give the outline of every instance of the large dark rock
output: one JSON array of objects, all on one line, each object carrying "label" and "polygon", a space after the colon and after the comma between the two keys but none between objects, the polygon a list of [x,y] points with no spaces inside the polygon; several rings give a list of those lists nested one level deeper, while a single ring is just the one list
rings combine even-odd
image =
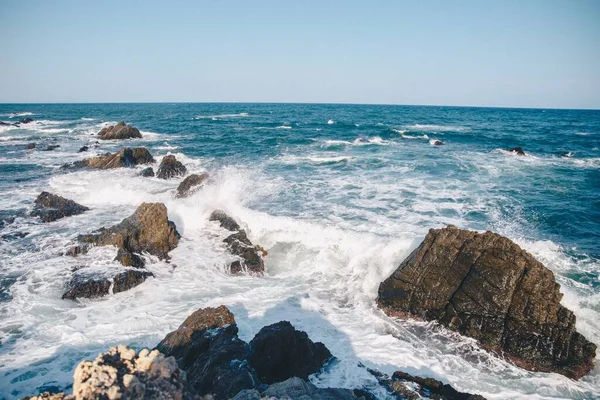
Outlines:
[{"label": "large dark rock", "polygon": [[440,381],[430,378],[423,378],[418,376],[414,376],[401,371],[397,371],[393,375],[391,380],[386,385],[395,393],[409,400],[416,400],[424,398],[429,398],[441,400],[487,400],[482,396],[458,391],[451,386]]},{"label": "large dark rock", "polygon": [[49,145],[44,149],[41,151],[52,151],[60,147],[60,145],[52,144],[50,145]]},{"label": "large dark rock", "polygon": [[33,122],[34,120],[28,117],[24,118],[18,121],[19,124],[27,124]]},{"label": "large dark rock", "polygon": [[265,269],[262,256],[267,254],[262,247],[253,245],[247,236],[246,232],[240,228],[239,224],[231,217],[221,210],[214,210],[209,217],[209,221],[218,221],[221,227],[231,231],[235,232],[224,239],[224,240],[232,254],[239,256],[241,260],[233,261],[229,267],[229,272],[235,274],[247,271],[256,274],[263,274]]},{"label": "large dark rock", "polygon": [[81,147],[78,151],[78,153],[83,152],[85,152],[89,150],[89,146],[85,145]]},{"label": "large dark rock", "polygon": [[124,148],[115,153],[109,153],[62,166],[65,168],[75,167],[76,168],[81,168],[85,167],[99,169],[109,169],[125,167],[133,167],[137,165],[152,163],[155,161],[152,156],[146,148],[141,147],[139,148]]},{"label": "large dark rock", "polygon": [[50,222],[65,217],[80,214],[90,209],[71,200],[44,191],[35,199],[35,206],[30,215],[39,217],[42,222]]},{"label": "large dark rock", "polygon": [[526,154],[524,150],[520,147],[515,147],[507,149],[507,151],[515,154],[521,156],[525,156]]},{"label": "large dark rock", "polygon": [[136,128],[130,125],[127,125],[123,120],[116,125],[103,128],[98,134],[99,139],[105,140],[118,139],[123,139],[142,138],[140,131]]},{"label": "large dark rock", "polygon": [[250,343],[251,353],[248,359],[250,365],[254,368],[259,379],[264,383],[280,382],[293,377],[299,377],[305,379],[311,374],[318,372],[332,356],[324,344],[319,342],[315,343],[310,340],[305,332],[298,331],[287,321],[282,321],[262,328]]},{"label": "large dark rock", "polygon": [[127,253],[138,253],[146,252],[156,256],[161,259],[169,259],[168,252],[177,246],[180,236],[176,229],[175,224],[168,220],[167,210],[163,203],[142,203],[133,215],[125,219],[119,224],[109,228],[102,228],[97,233],[79,236],[79,241],[100,246],[113,245],[122,251],[116,258],[125,265],[140,266],[136,264],[131,264],[129,260],[134,259],[135,263],[142,261],[139,257],[128,256]]},{"label": "large dark rock", "polygon": [[202,184],[209,178],[208,174],[205,173],[201,174],[192,174],[185,178],[178,186],[177,191],[176,197],[182,198],[183,197],[187,197],[195,193],[200,189]]},{"label": "large dark rock", "polygon": [[144,168],[140,173],[140,176],[145,177],[154,177],[155,175],[154,171],[152,167],[146,167],[148,168]]},{"label": "large dark rock", "polygon": [[432,229],[421,244],[379,288],[378,306],[390,316],[411,317],[426,320],[434,320],[451,329],[476,339],[486,348],[507,357],[520,367],[535,371],[557,372],[577,380],[592,369],[596,346],[576,331],[574,314],[560,304],[562,295],[552,273],[532,256],[510,240],[492,232],[482,234],[450,226],[442,229]]},{"label": "large dark rock", "polygon": [[186,175],[185,174],[187,170],[185,166],[180,162],[176,159],[174,155],[166,155],[162,160],[160,164],[157,172],[156,177],[162,179],[169,179],[174,177]]},{"label": "large dark rock", "polygon": [[259,383],[252,370],[245,361],[249,353],[249,345],[237,337],[237,328],[233,314],[224,306],[216,308],[201,309],[191,314],[176,331],[170,333],[158,344],[157,349],[165,355],[175,357],[179,365],[186,373],[188,384],[200,395],[212,394],[216,400],[233,398],[240,390],[256,388]]},{"label": "large dark rock", "polygon": [[[282,382],[274,383],[262,392],[262,398],[275,399],[330,400],[352,400],[359,399],[352,390],[335,388],[318,388],[311,383],[296,377],[292,377]],[[242,400],[242,396],[233,399]]]},{"label": "large dark rock", "polygon": [[137,286],[145,281],[149,277],[155,276],[151,272],[139,270],[128,270],[117,274],[111,278],[99,275],[95,276],[88,273],[76,273],[68,284],[67,290],[62,296],[63,299],[94,298],[102,297],[110,294],[111,284],[113,288],[112,292],[116,294],[130,289]]}]

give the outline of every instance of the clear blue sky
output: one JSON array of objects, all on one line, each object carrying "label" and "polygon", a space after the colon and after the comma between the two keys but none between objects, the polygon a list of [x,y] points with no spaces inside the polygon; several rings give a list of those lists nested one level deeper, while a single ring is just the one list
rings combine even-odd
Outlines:
[{"label": "clear blue sky", "polygon": [[231,102],[323,102],[579,108],[600,108],[600,0],[444,1],[327,1],[256,0],[222,1],[58,1],[0,0],[0,102],[128,102],[132,101]]}]

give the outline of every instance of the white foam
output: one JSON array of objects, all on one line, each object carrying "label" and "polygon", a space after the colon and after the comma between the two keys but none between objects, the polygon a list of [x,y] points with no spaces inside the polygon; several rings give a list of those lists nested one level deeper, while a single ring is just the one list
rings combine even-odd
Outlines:
[{"label": "white foam", "polygon": [[229,118],[248,117],[250,113],[244,112],[241,113],[235,114],[229,114],[209,115],[199,115],[194,118],[197,119],[207,119],[216,120],[224,118]]},{"label": "white foam", "polygon": [[461,126],[446,125],[426,124],[414,124],[405,127],[406,130],[411,131],[419,131],[442,132],[459,132],[470,131],[472,128]]},{"label": "white foam", "polygon": [[327,124],[330,125],[334,124],[335,122],[335,121],[330,119],[330,120],[327,121]]},{"label": "white foam", "polygon": [[292,129],[292,127],[288,125],[280,125],[282,126],[277,126],[276,129]]}]

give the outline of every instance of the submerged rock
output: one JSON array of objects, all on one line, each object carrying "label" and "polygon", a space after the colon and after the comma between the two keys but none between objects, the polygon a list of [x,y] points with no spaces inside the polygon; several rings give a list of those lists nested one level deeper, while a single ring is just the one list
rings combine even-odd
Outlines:
[{"label": "submerged rock", "polygon": [[111,293],[111,285],[113,294],[119,293],[128,290],[141,284],[149,277],[155,276],[151,272],[143,270],[128,270],[117,274],[111,278],[100,275],[94,276],[87,273],[76,273],[68,284],[67,291],[62,295],[62,299],[69,299],[73,300],[79,298],[97,298],[105,296]]},{"label": "submerged rock", "polygon": [[[350,400],[359,399],[352,390],[348,389],[330,388],[318,388],[311,383],[297,377],[293,377],[281,382],[272,384],[265,390],[261,392],[262,396],[257,398],[280,399],[289,399],[334,400]],[[234,399],[242,400],[241,396]],[[364,397],[359,398],[364,400]]]},{"label": "submerged rock", "polygon": [[139,175],[143,177],[154,177],[155,175],[154,171],[152,167],[147,167],[142,170]]},{"label": "submerged rock", "polygon": [[130,125],[127,125],[123,120],[116,125],[103,128],[98,134],[98,137],[102,140],[123,139],[142,138],[140,131],[136,128]]},{"label": "submerged rock", "polygon": [[143,147],[137,148],[124,148],[115,153],[108,153],[63,166],[63,168],[68,168],[72,167],[77,168],[83,168],[85,167],[99,169],[109,169],[125,167],[133,167],[137,165],[152,163],[155,161],[147,149]]},{"label": "submerged rock", "polygon": [[35,121],[31,118],[25,117],[27,118],[24,118],[18,121],[19,124],[27,124],[32,122]]},{"label": "submerged rock", "polygon": [[525,156],[526,154],[524,150],[520,147],[515,147],[507,149],[507,151],[515,154],[521,156]]},{"label": "submerged rock", "polygon": [[41,151],[52,151],[60,147],[60,145],[49,145],[44,149]]},{"label": "submerged rock", "polygon": [[31,150],[36,148],[36,143],[29,143],[25,145],[25,149],[27,150]]},{"label": "submerged rock", "polygon": [[560,304],[562,295],[551,271],[509,239],[491,232],[482,234],[450,226],[442,229],[432,229],[421,244],[379,288],[378,306],[389,315],[439,321],[442,325],[478,340],[485,348],[505,356],[520,367],[534,371],[557,372],[577,380],[593,368],[596,346],[576,331],[574,314]]},{"label": "submerged rock", "polygon": [[175,357],[180,367],[186,371],[188,383],[199,395],[213,395],[215,399],[228,399],[233,397],[242,390],[255,388],[259,383],[252,370],[245,361],[249,353],[249,345],[237,337],[238,329],[233,315],[224,305],[217,308],[201,309],[190,315],[178,329],[170,333],[158,345],[156,349],[167,355]]},{"label": "submerged rock", "polygon": [[195,193],[200,189],[202,184],[209,178],[208,174],[204,173],[202,174],[192,174],[185,178],[178,186],[177,191],[176,197],[180,198],[189,196]]},{"label": "submerged rock", "polygon": [[394,392],[410,400],[417,400],[423,398],[429,398],[441,400],[487,400],[482,396],[458,391],[451,386],[440,381],[430,378],[423,378],[418,376],[414,376],[401,371],[397,371],[393,375],[391,380],[387,383],[389,388]]},{"label": "submerged rock", "polygon": [[324,344],[319,342],[315,343],[310,340],[305,332],[298,331],[287,321],[281,321],[277,323],[263,327],[250,342],[251,353],[247,360],[255,370],[258,377],[263,383],[280,382],[293,377],[307,379],[309,375],[319,371],[332,356]]},{"label": "submerged rock", "polygon": [[441,146],[445,144],[443,141],[435,139],[436,140],[431,140],[430,143],[435,146]]},{"label": "submerged rock", "polygon": [[39,217],[42,222],[51,222],[64,217],[80,214],[90,209],[71,200],[44,191],[35,199],[35,206],[30,215]]},{"label": "submerged rock", "polygon": [[125,253],[139,253],[146,252],[164,260],[169,259],[168,252],[177,246],[180,236],[174,223],[168,220],[167,209],[163,203],[144,203],[137,208],[134,214],[113,227],[100,229],[97,233],[79,236],[79,241],[100,246],[113,245],[122,251],[118,258],[124,265],[128,265],[129,260],[135,258]]},{"label": "submerged rock", "polygon": [[174,155],[166,155],[162,160],[157,172],[156,177],[162,179],[168,179],[179,176],[185,175],[187,170],[185,166],[180,162],[176,159]]},{"label": "submerged rock", "polygon": [[214,210],[209,217],[209,221],[218,221],[221,227],[234,232],[236,232],[224,239],[224,240],[232,254],[240,257],[242,261],[235,261],[230,264],[229,269],[230,273],[235,274],[243,272],[245,269],[252,273],[261,274],[265,271],[264,262],[261,255],[266,255],[266,251],[262,247],[253,245],[251,241],[247,238],[246,232],[240,228],[239,224],[222,210]]}]

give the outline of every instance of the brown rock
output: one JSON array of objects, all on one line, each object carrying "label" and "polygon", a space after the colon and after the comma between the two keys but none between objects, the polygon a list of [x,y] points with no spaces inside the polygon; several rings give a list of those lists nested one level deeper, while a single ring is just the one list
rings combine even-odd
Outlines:
[{"label": "brown rock", "polygon": [[155,276],[151,272],[143,270],[128,270],[117,274],[111,278],[100,275],[96,276],[85,273],[76,273],[68,284],[67,291],[62,295],[62,299],[67,299],[74,300],[80,298],[98,298],[108,295],[112,285],[112,293],[116,294],[130,289],[139,285],[145,281],[149,277]]},{"label": "brown rock", "polygon": [[139,148],[124,148],[116,153],[108,153],[81,161],[79,161],[65,167],[73,166],[74,167],[86,167],[98,169],[109,169],[125,167],[131,167],[142,164],[152,163],[155,161],[152,156],[146,148],[141,147]]},{"label": "brown rock", "polygon": [[520,147],[514,147],[507,150],[507,151],[515,154],[521,156],[525,156],[526,154],[524,150]]},{"label": "brown rock", "polygon": [[156,174],[156,177],[162,179],[169,179],[178,176],[184,176],[187,170],[185,166],[180,162],[176,159],[174,155],[168,155],[163,158]]},{"label": "brown rock", "polygon": [[100,140],[104,140],[119,139],[123,139],[142,138],[140,131],[136,128],[130,125],[128,125],[123,121],[116,125],[103,128],[98,134]]},{"label": "brown rock", "polygon": [[218,221],[221,227],[231,231],[237,231],[241,229],[238,223],[231,217],[222,210],[214,210],[209,217],[209,221]]},{"label": "brown rock", "polygon": [[201,174],[192,174],[185,178],[178,186],[177,191],[176,197],[182,198],[183,197],[187,197],[195,193],[200,189],[202,184],[209,178],[208,174],[205,173]]},{"label": "brown rock", "polygon": [[180,236],[176,229],[175,224],[168,220],[167,210],[163,203],[142,203],[133,215],[125,219],[120,223],[110,228],[102,228],[98,233],[79,236],[80,241],[100,246],[113,245],[123,251],[125,256],[129,253],[138,253],[147,252],[162,259],[169,259],[168,252],[177,246]]},{"label": "brown rock", "polygon": [[510,240],[492,232],[481,234],[450,226],[442,229],[432,229],[421,244],[379,288],[378,304],[388,315],[436,321],[449,328],[476,339],[486,348],[507,357],[520,367],[536,371],[557,372],[577,380],[592,369],[596,346],[575,331],[575,315],[559,303],[562,297],[552,272]]},{"label": "brown rock", "polygon": [[89,210],[89,208],[73,201],[44,191],[35,200],[35,206],[30,215],[39,217],[42,222],[51,222],[68,216],[77,215]]}]

